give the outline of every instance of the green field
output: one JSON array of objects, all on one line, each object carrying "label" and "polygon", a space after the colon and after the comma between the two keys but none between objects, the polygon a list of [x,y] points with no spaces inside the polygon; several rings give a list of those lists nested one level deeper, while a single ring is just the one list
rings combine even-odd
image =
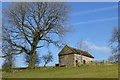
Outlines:
[{"label": "green field", "polygon": [[40,68],[34,69],[28,70],[30,69],[24,69],[17,72],[12,73],[8,76],[4,78],[117,78],[118,76],[118,65],[116,64],[112,64],[114,65],[102,65],[92,66],[94,65],[88,66],[72,67],[63,67],[47,68]]}]

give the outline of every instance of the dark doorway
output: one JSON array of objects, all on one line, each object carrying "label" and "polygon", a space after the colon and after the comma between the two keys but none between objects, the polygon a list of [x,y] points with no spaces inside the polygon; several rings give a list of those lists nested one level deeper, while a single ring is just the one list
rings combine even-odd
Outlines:
[{"label": "dark doorway", "polygon": [[83,64],[85,64],[85,60],[83,60]]},{"label": "dark doorway", "polygon": [[78,60],[76,60],[76,66],[78,66]]}]

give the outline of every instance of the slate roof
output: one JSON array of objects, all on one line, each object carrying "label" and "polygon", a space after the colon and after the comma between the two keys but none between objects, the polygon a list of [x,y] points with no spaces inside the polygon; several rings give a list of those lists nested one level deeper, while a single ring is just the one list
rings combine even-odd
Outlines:
[{"label": "slate roof", "polygon": [[[74,54],[81,54],[88,57],[93,58],[95,58],[93,56],[86,51],[81,50],[79,49],[73,48],[67,45],[66,44],[62,50],[61,50],[59,54],[59,56],[63,55]],[[62,53],[63,49],[65,50],[65,49],[69,49],[69,51],[63,52]]]}]

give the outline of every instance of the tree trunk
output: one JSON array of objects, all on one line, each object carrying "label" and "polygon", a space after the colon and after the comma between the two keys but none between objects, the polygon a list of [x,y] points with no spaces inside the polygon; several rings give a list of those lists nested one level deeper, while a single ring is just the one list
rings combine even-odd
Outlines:
[{"label": "tree trunk", "polygon": [[34,69],[35,67],[35,62],[36,52],[34,50],[34,52],[30,54],[29,66],[27,67],[30,69]]},{"label": "tree trunk", "polygon": [[36,48],[39,41],[39,35],[36,33],[38,36],[35,35],[35,36],[34,40],[33,38],[34,42],[31,49],[30,55],[29,68],[30,69],[31,69],[35,68],[35,64],[36,54]]}]

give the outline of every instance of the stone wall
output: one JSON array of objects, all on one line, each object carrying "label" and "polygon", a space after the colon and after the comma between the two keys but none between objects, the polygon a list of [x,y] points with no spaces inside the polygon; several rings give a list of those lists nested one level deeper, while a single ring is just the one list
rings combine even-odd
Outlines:
[{"label": "stone wall", "polygon": [[59,56],[59,65],[61,66],[65,65],[66,66],[74,66],[74,54],[71,54],[67,55]]},{"label": "stone wall", "polygon": [[[82,55],[82,56],[78,54],[68,54],[70,55],[65,55],[59,56],[59,65],[62,66],[75,66],[79,65],[84,64],[84,60],[85,60],[85,64],[91,63],[93,60],[93,58],[87,57]],[[76,63],[76,61],[77,61],[77,62]]]},{"label": "stone wall", "polygon": [[82,55],[76,54],[74,54],[74,65],[78,65],[76,63],[77,60],[78,64],[79,65],[80,65],[84,63],[85,60],[85,64],[90,63],[93,61],[93,58],[87,57]]},{"label": "stone wall", "polygon": [[94,61],[92,60],[94,59],[89,57],[83,56],[82,55],[82,60],[84,60],[89,63],[90,62]]}]

